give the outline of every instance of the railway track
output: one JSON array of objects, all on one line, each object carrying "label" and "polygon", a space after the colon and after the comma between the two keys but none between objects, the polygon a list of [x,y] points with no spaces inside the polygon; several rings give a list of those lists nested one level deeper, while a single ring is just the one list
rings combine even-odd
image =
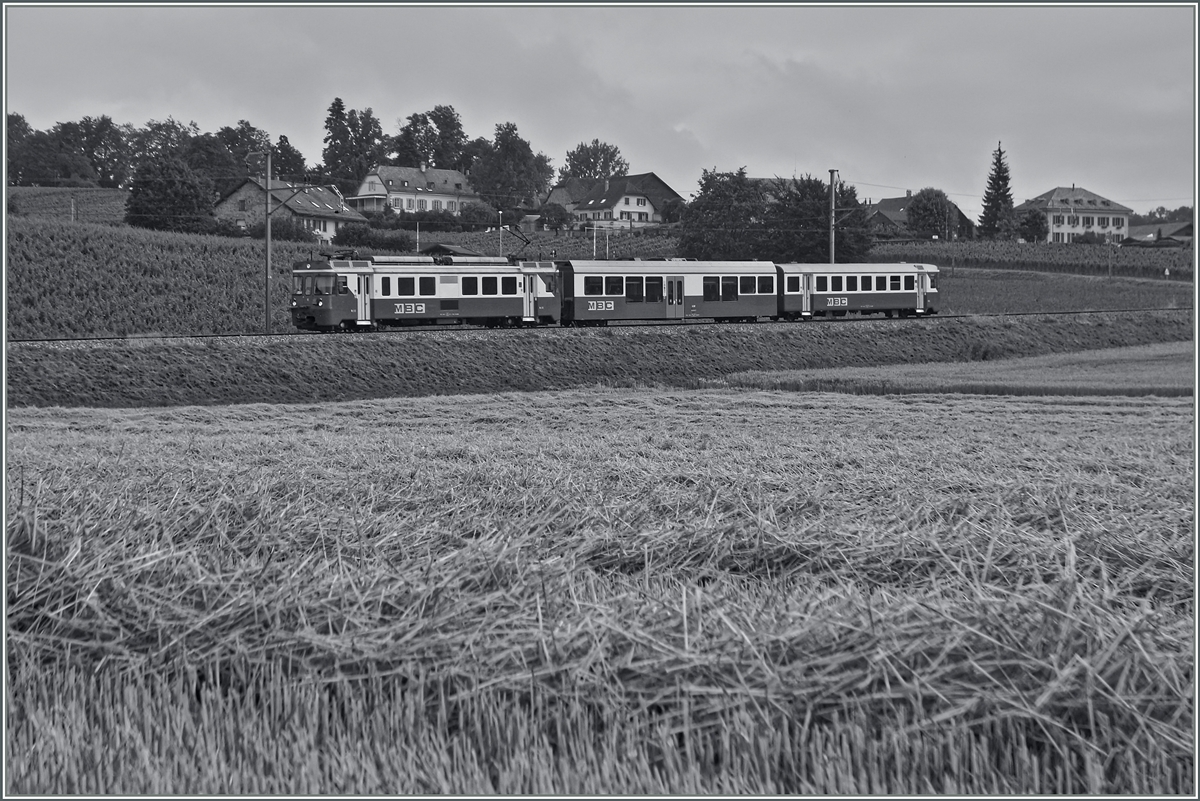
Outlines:
[{"label": "railway track", "polygon": [[[482,326],[441,324],[398,327],[369,332],[342,331],[323,333],[291,330],[277,333],[254,332],[238,333],[140,335],[133,336],[30,338],[5,340],[8,345],[31,344],[48,344],[81,345],[120,342],[141,343],[175,341],[256,339],[308,337],[323,337],[333,335],[432,335],[460,331],[546,331],[561,330],[558,326],[522,327],[490,329]],[[1176,308],[1155,308],[1035,311],[971,314],[939,314],[925,318],[887,318],[875,315],[817,319],[786,324],[818,324],[833,325],[874,323],[890,323],[896,325],[910,325],[922,319],[944,320],[1014,318],[1044,316],[1062,316],[1124,314],[1173,311],[1190,311],[1192,307]],[[676,321],[641,321],[617,322],[606,328],[715,327],[726,328],[736,326],[761,325],[765,322],[719,322],[711,319]]]}]

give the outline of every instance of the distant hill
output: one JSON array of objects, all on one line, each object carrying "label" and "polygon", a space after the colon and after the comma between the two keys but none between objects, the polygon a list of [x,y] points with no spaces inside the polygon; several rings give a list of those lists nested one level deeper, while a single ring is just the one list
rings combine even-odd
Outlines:
[{"label": "distant hill", "polygon": [[14,205],[18,216],[46,218],[69,222],[72,218],[72,199],[74,199],[75,221],[102,224],[124,224],[125,204],[129,194],[128,190],[116,189],[64,187],[13,187],[7,187],[7,195],[10,206]]}]

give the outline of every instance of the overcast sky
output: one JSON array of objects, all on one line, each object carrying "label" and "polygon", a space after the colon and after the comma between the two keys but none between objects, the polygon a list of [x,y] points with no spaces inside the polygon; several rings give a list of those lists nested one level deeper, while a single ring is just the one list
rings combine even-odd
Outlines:
[{"label": "overcast sky", "polygon": [[372,109],[390,135],[408,115],[448,104],[458,110],[468,137],[492,138],[496,124],[508,122],[558,169],[574,146],[596,139],[618,146],[632,173],[655,172],[685,198],[696,191],[702,170],[734,171],[744,166],[752,177],[811,175],[827,181],[833,168],[865,198],[893,197],[929,186],[944,190],[969,215],[977,219],[997,142],[1005,150],[1015,202],[1073,183],[1141,212],[1193,204],[1196,178],[1196,6],[725,6],[326,6],[129,6],[5,6],[5,96],[7,113],[20,113],[35,130],[100,114],[136,126],[170,117],[211,132],[244,119],[277,139],[282,133],[312,165],[320,162],[325,118],[335,96],[350,109]]}]

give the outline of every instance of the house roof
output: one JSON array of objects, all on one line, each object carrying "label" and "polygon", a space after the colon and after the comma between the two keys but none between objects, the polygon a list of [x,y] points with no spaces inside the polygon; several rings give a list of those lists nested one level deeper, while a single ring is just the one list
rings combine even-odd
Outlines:
[{"label": "house roof", "polygon": [[[476,195],[466,176],[457,170],[434,168],[407,167],[386,165],[381,165],[370,171],[369,175],[377,175],[382,183],[378,195],[384,195],[389,191],[395,192],[410,191]],[[369,196],[374,193],[359,196]]]},{"label": "house roof", "polygon": [[613,208],[624,195],[642,195],[648,198],[656,210],[661,210],[666,201],[674,199],[682,202],[683,198],[651,171],[650,173],[620,176],[595,181],[590,192],[577,201],[576,210],[596,210]]},{"label": "house roof", "polygon": [[1161,238],[1171,238],[1183,241],[1190,240],[1193,236],[1193,222],[1160,223],[1134,226],[1129,226],[1126,239],[1133,239],[1145,241],[1152,241],[1158,238],[1161,232]]},{"label": "house roof", "polygon": [[291,189],[272,189],[272,195],[286,208],[300,216],[334,219],[349,222],[367,222],[365,217],[347,206],[339,192],[332,187],[320,186],[305,186]]},{"label": "house roof", "polygon": [[1058,187],[1028,200],[1013,209],[1018,212],[1033,210],[1047,211],[1052,210],[1102,214],[1108,213],[1131,214],[1133,210],[1083,188],[1073,186],[1071,187]]},{"label": "house roof", "polygon": [[484,254],[461,246],[439,243],[435,243],[419,250],[420,254],[431,255],[470,256],[483,256]]},{"label": "house roof", "polygon": [[[272,197],[279,205],[300,216],[333,219],[354,222],[366,222],[366,218],[348,207],[338,190],[331,186],[306,185],[272,178],[270,184]],[[266,185],[263,179],[256,177],[250,177],[226,194],[219,203],[228,199],[236,192],[248,184],[255,186],[258,190],[263,191]]]},{"label": "house roof", "polygon": [[567,207],[578,202],[587,196],[597,182],[595,179],[570,178],[551,189],[545,203],[555,203]]}]

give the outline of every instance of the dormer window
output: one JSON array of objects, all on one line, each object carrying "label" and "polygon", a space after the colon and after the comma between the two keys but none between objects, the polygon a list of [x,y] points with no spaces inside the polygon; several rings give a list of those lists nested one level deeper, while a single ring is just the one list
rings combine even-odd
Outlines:
[{"label": "dormer window", "polygon": [[462,188],[462,184],[460,183],[456,183],[455,185],[455,189],[457,190],[461,190]]},{"label": "dormer window", "polygon": [[407,180],[403,180],[403,187],[407,187],[409,186],[409,182]]},{"label": "dormer window", "polygon": [[434,183],[433,181],[429,181],[426,188],[432,190],[434,187]]}]

